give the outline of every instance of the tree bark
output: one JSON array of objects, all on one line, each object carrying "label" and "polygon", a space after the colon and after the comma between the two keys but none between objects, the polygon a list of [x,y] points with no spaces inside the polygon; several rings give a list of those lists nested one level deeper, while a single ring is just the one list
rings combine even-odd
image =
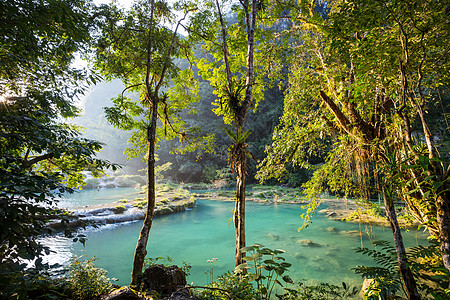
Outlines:
[{"label": "tree bark", "polygon": [[243,257],[245,257],[245,253],[241,253],[240,249],[246,246],[245,231],[245,200],[246,178],[246,157],[244,157],[243,161],[239,162],[237,169],[237,175],[236,198],[235,211],[234,216],[234,220],[236,239],[236,254],[235,252],[236,266],[237,266],[243,263]]},{"label": "tree bark", "polygon": [[155,200],[155,145],[156,137],[157,115],[158,103],[157,101],[153,101],[151,124],[147,131],[148,148],[148,162],[147,166],[148,176],[148,191],[147,196],[148,200],[147,211],[135,250],[131,282],[129,286],[136,286],[139,282],[140,276],[142,273],[145,257],[147,254],[147,245],[149,237],[149,233],[151,228],[154,214]]},{"label": "tree bark", "polygon": [[[254,60],[254,38],[256,25],[257,11],[257,2],[253,0],[251,6],[251,11],[249,14],[249,0],[240,1],[244,12],[247,36],[246,73],[246,86],[244,99],[234,112],[234,117],[236,132],[244,132],[245,119],[247,111],[253,100]],[[236,167],[237,174],[236,177],[236,199],[234,215],[234,222],[236,238],[236,248],[235,252],[236,266],[242,264],[246,253],[241,253],[240,249],[245,247],[245,201],[246,173],[247,159],[245,154],[239,157],[239,161],[232,162]],[[227,84],[227,88],[230,95],[234,95],[233,86],[232,75],[228,57],[227,39],[225,27],[219,4],[216,0],[216,4],[219,16],[221,26],[222,44],[222,49],[224,56]],[[237,151],[247,151],[243,148]]]},{"label": "tree bark", "polygon": [[407,294],[409,300],[421,299],[417,290],[417,286],[415,280],[411,271],[408,265],[405,248],[403,242],[399,224],[398,223],[394,205],[391,196],[387,193],[384,183],[382,189],[382,194],[387,216],[390,223],[393,234],[394,240],[397,256],[398,264],[401,276],[403,280],[404,287]]},{"label": "tree bark", "polygon": [[149,233],[152,225],[155,203],[155,154],[156,132],[158,112],[158,91],[156,87],[152,94],[151,86],[153,79],[151,72],[153,43],[152,35],[153,29],[154,9],[155,7],[154,0],[151,0],[150,25],[148,34],[147,47],[146,75],[145,78],[146,96],[148,101],[152,103],[152,108],[151,123],[147,130],[148,155],[147,168],[148,185],[147,202],[147,209],[145,218],[140,233],[135,250],[131,280],[130,286],[136,286],[139,282],[147,252],[147,245],[149,237]]},{"label": "tree bark", "polygon": [[440,247],[442,259],[445,268],[450,269],[450,205],[448,195],[449,197],[449,192],[445,192],[438,196],[436,205],[437,209],[437,217],[439,233],[440,243]]}]

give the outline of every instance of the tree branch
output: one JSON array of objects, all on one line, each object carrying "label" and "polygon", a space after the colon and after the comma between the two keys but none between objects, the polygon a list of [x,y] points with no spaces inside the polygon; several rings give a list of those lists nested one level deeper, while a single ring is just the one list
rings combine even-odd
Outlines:
[{"label": "tree branch", "polygon": [[37,163],[41,161],[53,158],[54,154],[55,153],[51,152],[40,156],[35,157],[29,160],[27,160],[25,159],[22,164],[22,168],[28,168]]},{"label": "tree branch", "polygon": [[228,87],[229,93],[231,94],[233,93],[233,89],[232,76],[228,59],[228,55],[226,34],[225,27],[222,14],[220,8],[218,1],[219,0],[216,0],[216,4],[219,16],[220,24],[221,22],[222,36],[223,41],[222,44],[223,52],[224,56],[224,60],[226,72]]},{"label": "tree branch", "polygon": [[320,90],[320,95],[323,100],[335,116],[341,128],[348,133],[351,134],[350,127],[350,123],[346,116],[345,116],[339,108],[334,102],[334,101],[325,94],[325,92],[321,91]]}]

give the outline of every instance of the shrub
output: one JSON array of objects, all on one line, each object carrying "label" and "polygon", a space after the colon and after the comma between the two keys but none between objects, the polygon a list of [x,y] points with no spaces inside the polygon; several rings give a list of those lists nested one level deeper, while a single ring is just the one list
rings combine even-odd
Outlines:
[{"label": "shrub", "polygon": [[145,201],[141,201],[133,203],[133,206],[138,208],[141,209],[145,208],[147,204],[147,201],[143,200]]},{"label": "shrub", "polygon": [[283,295],[277,295],[280,300],[311,300],[334,299],[354,299],[354,296],[358,293],[358,289],[355,287],[350,288],[342,281],[342,287],[326,283],[320,283],[316,285],[307,285],[301,282],[300,282],[297,289],[286,289],[286,293]]},{"label": "shrub", "polygon": [[273,291],[276,285],[283,286],[279,279],[281,279],[287,283],[293,283],[292,279],[287,275],[283,275],[292,264],[285,262],[285,258],[278,256],[286,251],[278,249],[274,250],[267,248],[260,244],[254,244],[251,246],[240,248],[240,253],[246,253],[249,255],[242,258],[245,262],[235,267],[235,272],[239,273],[243,272],[250,282],[255,281],[257,291],[259,291],[263,299],[270,299]]},{"label": "shrub", "polygon": [[[450,299],[450,290],[449,286],[450,278],[450,271],[444,267],[441,258],[440,245],[435,239],[429,239],[430,245],[426,246],[420,245],[409,249],[406,255],[412,272],[417,279],[419,293],[428,299],[430,295],[433,299]],[[354,250],[358,253],[361,253],[372,258],[377,265],[375,266],[358,266],[352,269],[358,274],[361,274],[363,278],[373,279],[365,294],[368,299],[376,299],[389,296],[393,296],[398,292],[402,292],[402,280],[399,272],[395,247],[386,241],[374,241],[373,245],[379,249],[358,248]]]},{"label": "shrub", "polygon": [[111,279],[106,277],[107,272],[103,269],[94,267],[95,258],[91,258],[86,260],[81,260],[81,257],[76,257],[69,266],[69,273],[67,276],[67,287],[69,291],[75,299],[90,299],[109,293],[112,289]]},{"label": "shrub", "polygon": [[45,271],[41,269],[29,269],[25,271],[21,270],[15,271],[8,267],[2,268],[6,266],[1,265],[2,269],[0,273],[0,299],[68,299],[67,290],[65,287],[65,281],[58,279],[51,278],[51,276]]}]

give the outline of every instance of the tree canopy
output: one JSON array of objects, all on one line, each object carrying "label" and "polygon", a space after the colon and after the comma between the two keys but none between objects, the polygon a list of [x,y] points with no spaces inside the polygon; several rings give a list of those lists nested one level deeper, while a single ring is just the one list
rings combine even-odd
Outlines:
[{"label": "tree canopy", "polygon": [[[320,1],[308,3],[292,4],[290,12],[292,26],[288,36],[292,41],[294,54],[290,57],[289,83],[282,120],[274,133],[274,142],[261,166],[260,177],[281,176],[285,170],[284,165],[288,162],[315,169],[315,173],[306,186],[311,196],[316,196],[325,188],[368,199],[374,192],[386,199],[385,206],[391,222],[395,223],[394,198],[402,199],[416,218],[434,234],[441,244],[443,263],[448,268],[449,239],[448,158],[448,127],[430,118],[425,111],[434,111],[439,120],[446,120],[448,105],[448,42],[449,37],[448,8],[443,2],[429,1],[334,1],[326,4],[326,11],[320,10]],[[310,159],[316,156],[325,156],[325,163],[318,165],[311,164]],[[413,286],[408,292],[411,298],[418,298]],[[395,242],[401,244],[401,236]],[[399,265],[402,256],[399,251]],[[317,205],[313,200],[311,207]]]},{"label": "tree canopy", "polygon": [[[35,240],[37,235],[43,233],[49,218],[54,218],[56,214],[54,210],[56,198],[63,193],[70,192],[82,182],[83,177],[80,171],[89,170],[97,174],[105,167],[116,167],[107,162],[95,158],[95,153],[101,149],[101,143],[80,137],[79,127],[64,123],[64,118],[76,116],[79,111],[76,105],[77,96],[83,91],[83,82],[93,82],[96,78],[70,66],[76,51],[84,49],[89,43],[93,12],[91,5],[85,1],[67,1],[49,0],[47,1],[0,1],[0,13],[2,24],[0,31],[0,111],[0,216],[2,225],[0,232],[0,261],[5,268],[16,266],[23,263],[22,259],[32,259],[42,254],[43,247]],[[42,260],[36,260],[36,266],[40,264]]]}]

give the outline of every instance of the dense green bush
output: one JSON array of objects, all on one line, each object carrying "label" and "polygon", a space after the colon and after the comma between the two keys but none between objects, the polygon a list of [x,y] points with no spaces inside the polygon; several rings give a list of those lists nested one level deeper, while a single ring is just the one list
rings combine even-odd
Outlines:
[{"label": "dense green bush", "polygon": [[104,269],[96,268],[94,264],[95,258],[83,260],[82,257],[76,257],[69,266],[69,272],[67,276],[67,286],[68,292],[72,295],[71,299],[91,299],[109,293],[112,289],[111,279],[106,277],[107,272]]}]

